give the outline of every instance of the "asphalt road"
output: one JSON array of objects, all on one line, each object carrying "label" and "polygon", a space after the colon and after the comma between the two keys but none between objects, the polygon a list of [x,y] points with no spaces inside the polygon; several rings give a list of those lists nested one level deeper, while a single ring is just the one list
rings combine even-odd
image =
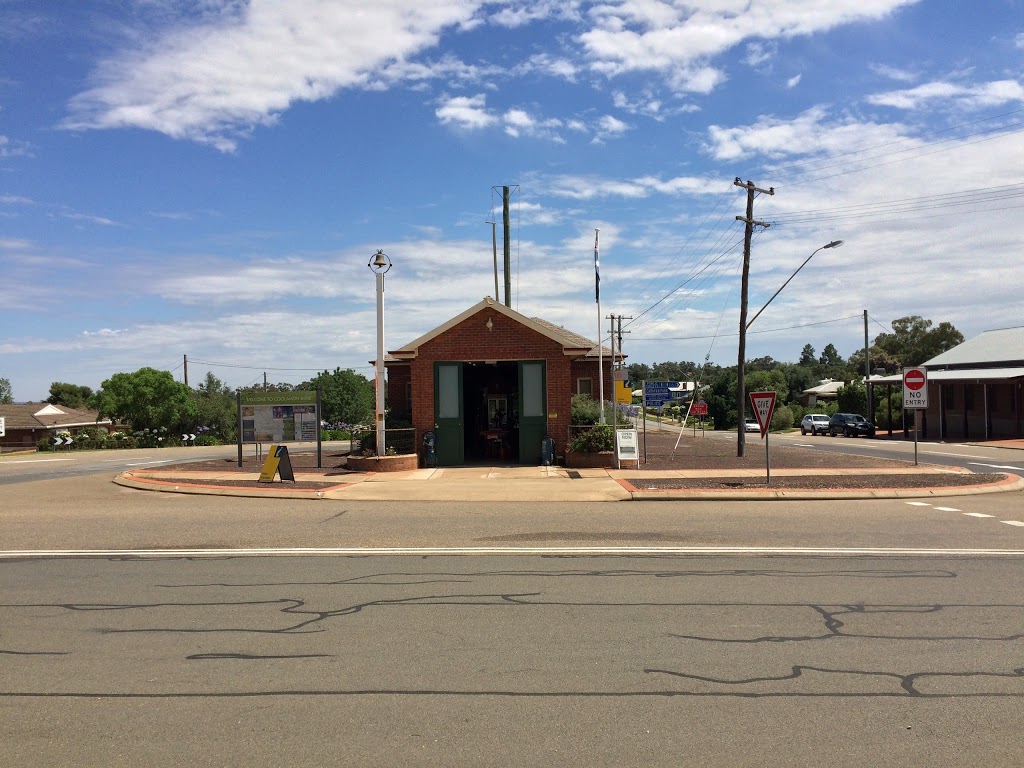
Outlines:
[{"label": "asphalt road", "polygon": [[[121,472],[142,467],[157,467],[164,464],[176,464],[220,458],[237,458],[237,445],[224,446],[194,446],[153,449],[100,450],[90,451],[57,451],[41,453],[7,454],[0,457],[0,485]],[[316,452],[316,443],[290,443],[290,452]],[[348,441],[322,443],[322,452],[348,448]],[[256,455],[257,447],[246,444],[243,455],[250,456]],[[267,446],[260,448],[265,451]]]},{"label": "asphalt road", "polygon": [[[563,504],[373,503],[201,497],[151,493],[113,486],[110,473],[5,485],[0,522],[0,765],[39,766],[523,765],[708,766],[818,765],[1017,766],[1024,747],[1024,493],[904,501]],[[42,550],[171,548],[197,550],[182,556],[37,554]],[[358,549],[358,554],[295,556],[295,547]],[[442,551],[454,547],[485,547],[498,554],[455,557]],[[202,556],[211,547],[233,548],[231,555]],[[383,547],[408,547],[409,556],[383,554]]]}]

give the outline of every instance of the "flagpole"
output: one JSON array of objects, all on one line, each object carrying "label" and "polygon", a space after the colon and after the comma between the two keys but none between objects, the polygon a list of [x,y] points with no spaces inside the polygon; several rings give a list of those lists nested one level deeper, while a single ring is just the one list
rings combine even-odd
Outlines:
[{"label": "flagpole", "polygon": [[603,346],[601,342],[602,332],[602,318],[600,300],[599,250],[599,228],[595,228],[594,264],[595,268],[595,293],[597,309],[597,337],[599,357],[599,382],[600,416],[601,424],[605,423],[604,387],[603,384]]}]

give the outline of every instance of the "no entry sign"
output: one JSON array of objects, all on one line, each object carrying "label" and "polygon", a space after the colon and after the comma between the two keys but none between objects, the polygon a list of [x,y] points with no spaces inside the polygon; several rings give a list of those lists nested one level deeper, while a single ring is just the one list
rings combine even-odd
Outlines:
[{"label": "no entry sign", "polygon": [[927,409],[927,370],[922,367],[904,369],[903,378],[903,403],[905,408],[912,409]]}]

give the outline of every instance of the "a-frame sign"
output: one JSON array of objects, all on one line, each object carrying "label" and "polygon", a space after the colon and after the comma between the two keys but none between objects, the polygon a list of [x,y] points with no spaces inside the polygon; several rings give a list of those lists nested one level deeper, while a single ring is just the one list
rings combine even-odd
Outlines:
[{"label": "a-frame sign", "polygon": [[772,391],[770,392],[750,392],[750,399],[760,430],[761,437],[764,438],[768,431],[777,396],[776,392]]}]

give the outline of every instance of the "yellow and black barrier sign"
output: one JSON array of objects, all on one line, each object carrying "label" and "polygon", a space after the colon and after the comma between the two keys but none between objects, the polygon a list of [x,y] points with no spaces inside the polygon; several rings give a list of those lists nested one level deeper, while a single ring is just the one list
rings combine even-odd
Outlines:
[{"label": "yellow and black barrier sign", "polygon": [[259,482],[269,483],[274,482],[275,475],[280,474],[281,480],[295,481],[287,446],[274,444],[270,446],[269,453],[261,471]]}]

